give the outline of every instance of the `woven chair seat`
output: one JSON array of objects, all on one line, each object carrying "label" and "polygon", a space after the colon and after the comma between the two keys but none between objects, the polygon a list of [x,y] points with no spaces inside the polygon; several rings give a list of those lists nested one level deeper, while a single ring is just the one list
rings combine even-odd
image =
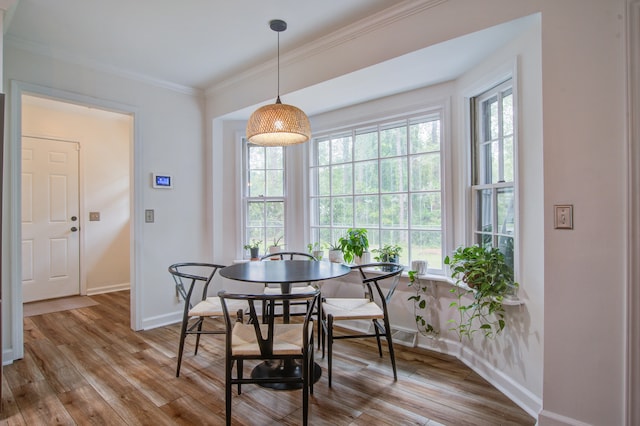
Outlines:
[{"label": "woven chair seat", "polygon": [[326,298],[322,304],[322,310],[325,315],[332,315],[335,320],[366,319],[380,319],[384,318],[384,312],[377,304],[366,299],[358,298]]},{"label": "woven chair seat", "polygon": [[[316,287],[310,286],[295,286],[291,287],[291,294],[312,294],[316,291]],[[277,295],[281,294],[281,290],[280,286],[276,287],[268,286],[264,288],[264,294],[273,295]]]},{"label": "woven chair seat", "polygon": [[[220,316],[224,315],[221,302],[218,296],[208,297],[204,300],[199,302],[189,310],[188,315],[190,317],[205,317]],[[231,311],[236,311],[239,309],[244,309],[247,304],[240,301],[230,301],[226,304]]]},{"label": "woven chair seat", "polygon": [[[274,324],[274,331],[273,355],[301,355],[303,348],[303,343],[302,339],[303,331],[303,324]],[[232,334],[232,355],[257,356],[261,355],[260,349],[253,324],[249,324],[235,323]],[[267,324],[261,324],[260,327],[263,337],[267,335]],[[309,328],[309,338],[313,329]]]}]

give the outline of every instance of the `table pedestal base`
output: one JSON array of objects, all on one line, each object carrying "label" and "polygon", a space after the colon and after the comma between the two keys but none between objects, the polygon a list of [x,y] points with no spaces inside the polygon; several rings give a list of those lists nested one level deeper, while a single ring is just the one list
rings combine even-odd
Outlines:
[{"label": "table pedestal base", "polygon": [[[302,377],[302,369],[300,364],[295,361],[281,360],[283,361],[265,361],[259,364],[251,371],[251,378],[271,378],[298,377]],[[284,383],[259,383],[260,386],[277,390],[294,390],[303,388],[301,383],[282,382]],[[315,383],[320,379],[322,370],[320,366],[315,361],[311,380]]]}]

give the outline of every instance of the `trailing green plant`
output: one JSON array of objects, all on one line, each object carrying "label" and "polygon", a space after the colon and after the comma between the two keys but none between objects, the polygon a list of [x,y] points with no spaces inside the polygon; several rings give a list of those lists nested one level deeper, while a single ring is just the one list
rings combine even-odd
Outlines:
[{"label": "trailing green plant", "polygon": [[[443,262],[450,267],[451,278],[456,279],[456,287],[450,290],[458,299],[449,305],[457,310],[458,318],[449,320],[453,326],[450,330],[455,331],[461,341],[465,337],[471,339],[476,331],[481,331],[485,337],[493,337],[502,332],[505,326],[503,301],[504,295],[508,293],[519,284],[514,281],[513,269],[506,263],[503,253],[497,248],[486,248],[476,245],[467,247],[460,247],[453,253],[452,257],[446,256]],[[466,302],[470,296],[471,302]]]},{"label": "trailing green plant", "polygon": [[408,286],[413,288],[416,294],[411,296],[407,299],[414,302],[414,316],[418,331],[424,335],[438,336],[439,332],[432,324],[428,323],[423,314],[419,313],[419,311],[424,311],[427,306],[428,285],[424,283],[420,280],[416,271],[410,270],[408,273],[409,281]]},{"label": "trailing green plant", "polygon": [[343,253],[345,262],[350,263],[357,257],[361,257],[364,252],[368,250],[369,246],[367,235],[367,230],[363,228],[349,228],[344,236],[339,238],[338,242]]}]

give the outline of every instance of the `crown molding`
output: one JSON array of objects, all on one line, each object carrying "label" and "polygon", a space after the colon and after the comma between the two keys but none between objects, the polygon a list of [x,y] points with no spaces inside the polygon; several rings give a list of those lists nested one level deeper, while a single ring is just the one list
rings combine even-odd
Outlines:
[{"label": "crown molding", "polygon": [[[284,65],[296,63],[331,49],[384,27],[444,3],[450,0],[409,0],[367,17],[325,36],[285,53],[280,55],[280,65]],[[277,64],[276,58],[220,81],[209,86],[205,92],[206,96],[212,95],[216,92],[276,68]]]},{"label": "crown molding", "polygon": [[88,60],[85,58],[77,55],[73,55],[58,49],[54,49],[37,44],[9,34],[4,37],[4,43],[9,46],[38,55],[61,61],[128,79],[140,82],[192,96],[202,96],[204,92],[199,89],[174,83],[172,82],[151,77],[143,74],[133,72],[105,64],[100,62]]}]

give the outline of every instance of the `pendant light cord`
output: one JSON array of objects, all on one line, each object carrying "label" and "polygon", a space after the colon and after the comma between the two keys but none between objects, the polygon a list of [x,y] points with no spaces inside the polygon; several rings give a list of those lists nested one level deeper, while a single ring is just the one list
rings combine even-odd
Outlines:
[{"label": "pendant light cord", "polygon": [[279,42],[280,32],[277,32],[277,99],[276,103],[281,103],[279,95],[280,89],[280,51]]}]

